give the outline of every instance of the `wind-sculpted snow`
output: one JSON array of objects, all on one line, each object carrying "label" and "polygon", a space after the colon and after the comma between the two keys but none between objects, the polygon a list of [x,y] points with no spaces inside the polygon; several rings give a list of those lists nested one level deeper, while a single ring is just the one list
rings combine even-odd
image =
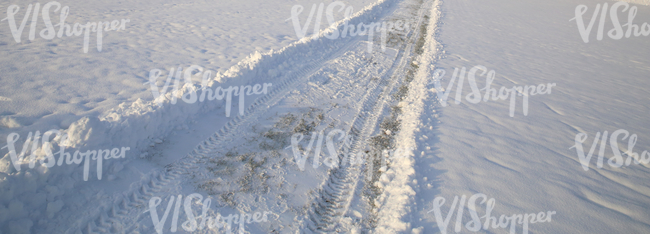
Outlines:
[{"label": "wind-sculpted snow", "polygon": [[[450,209],[445,216],[441,209],[442,205],[447,201],[444,197],[436,197],[433,201],[433,209],[426,213],[433,212],[439,229],[442,234],[451,233],[451,228],[447,229],[455,211],[457,215],[453,231],[458,233],[463,229],[462,220],[462,215],[466,205],[472,219],[465,223],[464,227],[469,231],[476,232],[483,230],[496,229],[500,228],[509,229],[509,233],[515,233],[519,228],[523,234],[528,234],[528,230],[529,224],[542,223],[548,223],[552,222],[552,216],[556,214],[556,211],[551,211],[535,213],[518,214],[514,214],[510,216],[502,215],[497,219],[496,216],[492,216],[491,213],[497,203],[494,198],[489,198],[484,194],[479,193],[470,196],[468,200],[465,195],[461,196],[460,200],[455,196]],[[484,216],[479,216],[476,210],[478,204],[486,204],[486,212]],[[484,218],[484,222],[481,222],[481,218]],[[521,228],[516,226],[520,224]],[[481,199],[478,203],[476,202]]]},{"label": "wind-sculpted snow", "polygon": [[[578,27],[581,38],[585,43],[589,43],[591,33],[595,26],[595,22],[600,18],[596,35],[596,40],[601,41],[605,34],[611,39],[618,40],[625,38],[645,36],[645,37],[650,36],[650,25],[646,21],[642,24],[636,24],[634,20],[638,12],[638,7],[621,1],[612,4],[610,8],[608,3],[598,4],[593,8],[593,14],[588,22],[584,18],[590,7],[586,5],[578,5],[575,9],[575,18],[572,18],[571,21],[575,20]],[[618,14],[623,14],[624,16],[627,10],[626,24],[621,24]],[[612,29],[603,31],[605,21],[610,21],[613,26]]]},{"label": "wind-sculpted snow", "polygon": [[[37,20],[40,14],[46,27],[38,34],[43,40],[51,40],[56,37],[61,38],[65,33],[65,37],[78,36],[84,35],[83,52],[88,53],[91,32],[95,33],[96,41],[97,51],[101,53],[103,46],[103,33],[110,31],[122,31],[126,30],[126,25],[131,20],[125,19],[108,21],[88,22],[84,24],[75,23],[73,26],[65,22],[70,12],[70,6],[63,6],[58,2],[52,1],[43,5],[41,16],[41,8],[40,3],[30,4],[23,8],[25,12],[22,20],[18,19],[18,25],[16,21],[16,15],[21,10],[21,6],[17,5],[10,5],[7,9],[7,17],[0,21],[7,21],[11,30],[11,33],[16,43],[20,43],[26,24],[32,14],[32,19],[29,34],[29,41],[35,40]],[[56,30],[51,20],[50,15],[51,11],[55,13],[60,12],[59,23],[55,25],[60,27]]]},{"label": "wind-sculpted snow", "polygon": [[[459,73],[459,69],[455,68],[453,74],[446,87],[442,86],[441,82],[446,72],[442,69],[433,70],[433,80],[430,84],[434,84],[436,94],[440,102],[441,106],[446,107],[449,96],[457,77],[458,81],[454,100],[455,104],[461,103],[464,80],[467,73],[467,80],[472,92],[464,97],[466,101],[473,104],[477,104],[481,102],[504,100],[510,99],[509,113],[510,117],[514,117],[517,96],[522,96],[522,111],[525,117],[528,115],[528,101],[530,96],[538,95],[551,94],[552,89],[557,83],[551,83],[535,85],[514,86],[511,88],[502,87],[498,90],[491,87],[497,73],[493,70],[488,71],[486,67],[478,65],[473,67],[467,71],[464,66]],[[477,71],[482,71],[480,76],[486,75],[486,79],[484,88],[479,89],[477,85],[476,77]],[[481,95],[481,90],[485,90],[485,95]]]},{"label": "wind-sculpted snow", "polygon": [[[481,68],[476,73],[476,89],[472,88],[467,75],[460,99],[454,99],[458,86],[452,87],[445,107],[440,102],[445,91],[430,85],[424,113],[419,119],[424,125],[414,137],[417,143],[416,173],[409,182],[416,192],[411,210],[402,219],[410,221],[415,233],[435,233],[446,227],[446,233],[468,233],[477,229],[470,210],[475,210],[479,217],[487,213],[486,204],[478,205],[460,214],[460,199],[480,193],[498,201],[491,214],[504,214],[504,221],[514,215],[553,211],[552,222],[528,224],[528,233],[648,233],[648,168],[642,152],[648,149],[648,101],[647,88],[648,41],[641,29],[650,19],[650,8],[640,5],[602,1],[471,1],[446,1],[442,4],[443,20],[436,38],[442,44],[444,53],[431,69],[445,69],[448,75],[441,81],[441,88],[446,88],[452,71],[481,64],[488,68],[486,75]],[[469,102],[480,100],[473,93],[477,89],[483,98],[492,89],[543,85],[554,84],[551,94],[529,96],[527,115],[519,114],[523,96],[517,95],[516,114],[511,117],[506,113],[510,103],[506,101]],[[517,219],[514,231],[483,226],[478,232],[522,233],[523,219]],[[431,201],[436,197],[447,198],[447,203],[440,204],[441,220],[437,222]],[[490,70],[497,71],[489,89],[484,85]],[[459,197],[454,214],[446,221],[455,196]],[[613,17],[618,18],[621,28],[612,21]],[[628,20],[630,11],[637,15]],[[630,37],[624,36],[630,27]],[[576,12],[584,14],[576,19]],[[639,37],[634,35],[638,26]]]},{"label": "wind-sculpted snow", "polygon": [[0,72],[0,138],[0,202],[0,233],[483,233],[648,233],[649,227],[650,126],[648,119],[649,58],[650,10],[645,0],[610,1],[463,0],[255,1],[120,1],[24,2],[9,0],[0,22]]}]

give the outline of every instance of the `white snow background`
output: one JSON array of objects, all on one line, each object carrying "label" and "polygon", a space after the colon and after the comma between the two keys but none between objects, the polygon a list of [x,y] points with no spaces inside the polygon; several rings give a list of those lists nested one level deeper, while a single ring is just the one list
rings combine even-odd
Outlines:
[{"label": "white snow background", "polygon": [[[576,6],[583,4],[590,8],[584,16],[587,24],[596,4],[616,3],[608,0],[549,0],[545,1],[469,0],[428,1],[431,6],[425,54],[417,59],[421,69],[409,88],[408,98],[403,102],[402,131],[396,137],[398,147],[414,147],[412,159],[394,163],[382,195],[384,203],[378,210],[377,233],[439,233],[439,228],[431,209],[435,197],[444,197],[447,201],[441,210],[446,215],[454,196],[482,193],[496,200],[493,216],[556,211],[551,222],[530,224],[528,233],[650,233],[650,164],[596,168],[594,154],[588,171],[583,170],[573,145],[576,134],[585,133],[588,137],[583,146],[587,152],[597,132],[624,129],[639,136],[634,151],[640,153],[650,149],[650,98],[648,94],[650,63],[649,36],[596,40],[597,21],[588,43],[582,42],[574,16]],[[303,65],[284,62],[297,55],[315,54],[333,45],[316,40],[299,42],[290,19],[292,6],[299,4],[306,8],[300,18],[302,24],[313,4],[328,4],[334,1],[298,0],[234,0],[218,1],[196,0],[96,1],[66,0],[59,3],[70,8],[67,24],[129,19],[125,30],[104,32],[102,52],[97,52],[94,33],[90,38],[88,54],[83,52],[83,37],[66,37],[46,40],[37,35],[44,26],[39,15],[35,41],[28,40],[31,16],[23,30],[21,43],[15,43],[6,19],[0,23],[0,148],[10,133],[21,134],[16,147],[19,151],[29,132],[63,129],[71,136],[68,152],[131,147],[126,159],[105,161],[103,179],[97,180],[93,161],[88,182],[82,179],[83,164],[31,168],[24,161],[20,173],[15,170],[6,147],[0,151],[0,196],[0,233],[49,233],[67,229],[74,223],[96,214],[100,205],[104,205],[150,173],[180,159],[239,113],[234,101],[230,119],[225,116],[223,100],[192,104],[164,102],[162,108],[155,105],[148,83],[149,71],[197,65],[214,72],[215,80],[210,87],[280,82],[284,68]],[[455,68],[482,65],[496,72],[493,88],[556,83],[551,94],[530,96],[527,116],[523,115],[519,96],[514,117],[508,115],[509,101],[491,101],[471,104],[463,98],[472,91],[465,82],[462,103],[455,104],[456,86],[451,90],[446,108],[440,105],[431,81],[433,68],[447,71],[442,83],[445,88]],[[324,95],[313,90],[337,90],[331,85],[301,84],[275,113],[283,113],[293,105],[306,108],[310,103],[328,113],[325,120],[342,119],[338,127],[354,117],[343,108],[357,109],[363,88],[371,81],[364,80],[354,86],[359,93],[344,89],[340,105],[334,108]],[[302,182],[301,193],[312,188],[304,184],[328,174],[325,170],[301,172],[292,167],[285,177]],[[0,18],[6,17],[6,10],[12,3],[21,7],[15,21],[21,22],[27,5],[35,2],[5,0],[0,3]],[[650,22],[650,8],[643,0],[628,0],[639,9],[634,23]],[[356,11],[381,1],[371,0],[342,1]],[[341,74],[336,82],[355,79],[356,70]],[[471,218],[466,207],[460,233],[472,233],[463,227]],[[332,67],[359,69],[341,59],[339,64],[328,64]],[[266,233],[270,224],[252,227],[253,232]],[[453,233],[457,218],[454,213],[446,232]],[[358,46],[350,49],[352,56],[366,56]],[[479,233],[507,233],[507,229],[490,229]],[[621,152],[627,151],[627,140],[618,140]],[[142,222],[142,226],[152,226],[146,213]],[[185,196],[193,191],[187,187],[178,186]],[[612,27],[609,19],[605,25],[605,35]],[[619,14],[620,22],[625,23],[627,14]],[[324,16],[320,28],[325,30],[327,23]],[[484,204],[477,207],[480,214],[486,210]],[[608,143],[605,156],[613,155]],[[52,14],[52,22],[58,22],[58,14]],[[268,125],[269,120],[260,118],[259,123]],[[478,77],[479,89],[485,77]],[[193,77],[197,87],[201,77]]]}]

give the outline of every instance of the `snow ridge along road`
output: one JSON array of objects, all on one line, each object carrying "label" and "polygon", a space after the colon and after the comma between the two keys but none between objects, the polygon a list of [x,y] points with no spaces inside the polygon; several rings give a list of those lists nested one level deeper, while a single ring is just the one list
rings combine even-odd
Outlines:
[{"label": "snow ridge along road", "polygon": [[[313,203],[304,232],[324,233],[333,232],[339,233],[359,231],[359,229],[376,229],[379,220],[384,221],[382,215],[377,212],[386,213],[386,210],[379,206],[374,207],[365,205],[368,201],[372,201],[376,198],[363,192],[364,188],[371,187],[382,174],[381,168],[368,165],[375,164],[375,160],[369,158],[365,164],[359,165],[344,164],[339,168],[335,168],[330,171],[330,177],[320,190],[317,200]],[[379,129],[378,124],[380,117],[384,117],[387,105],[394,99],[391,95],[399,83],[405,83],[407,65],[412,63],[417,64],[416,41],[421,40],[426,37],[429,45],[433,39],[431,35],[422,35],[420,29],[427,26],[430,22],[424,22],[432,1],[418,2],[407,2],[416,5],[417,12],[414,14],[415,27],[409,34],[406,42],[399,50],[398,55],[389,71],[383,75],[382,80],[379,86],[369,87],[368,98],[364,98],[363,105],[353,123],[348,135],[355,136],[349,152],[356,155],[367,149],[367,145],[371,143],[373,133],[384,134],[385,129]],[[427,81],[426,72],[422,73],[418,70],[417,82],[409,82],[413,85]],[[406,97],[407,101],[413,102],[413,97],[420,96],[409,87],[409,96]],[[435,56],[428,47],[420,45],[419,51],[423,48],[426,52],[421,56]],[[404,116],[419,116],[419,112],[411,112],[406,106]],[[359,220],[358,214],[360,210],[365,214],[363,220]],[[344,155],[339,155],[339,162],[345,159]],[[430,62],[430,59],[419,59],[423,61]],[[388,222],[398,222],[396,219]],[[431,21],[437,22],[437,18]]]},{"label": "snow ridge along road", "polygon": [[[442,46],[436,39],[442,14],[442,0],[433,0],[426,32],[423,48],[422,55],[418,57],[418,63],[424,65],[419,68],[411,85],[405,102],[410,104],[404,108],[403,114],[400,119],[403,124],[400,132],[396,137],[396,148],[406,149],[417,149],[416,135],[424,125],[422,119],[428,117],[424,101],[428,99],[428,95],[433,94],[428,91],[427,86],[435,70],[434,64],[443,56]],[[419,155],[416,150],[412,150],[406,154],[413,156],[402,160],[398,160],[394,162],[392,171],[387,171],[383,181],[384,192],[379,199],[382,205],[378,213],[378,223],[376,231],[380,233],[390,233],[405,232],[412,229],[413,233],[421,227],[413,227],[412,222],[416,219],[411,218],[411,214],[417,214],[417,209],[413,184],[417,184],[415,178],[415,157]]]},{"label": "snow ridge along road", "polygon": [[[93,233],[97,232],[106,233],[129,233],[137,231],[147,230],[150,221],[148,213],[144,213],[148,200],[155,196],[166,197],[161,194],[179,194],[179,186],[182,187],[182,181],[208,159],[217,155],[218,151],[225,148],[226,144],[232,143],[239,133],[259,119],[300,84],[304,83],[322,68],[326,61],[348,54],[365,58],[360,51],[355,51],[350,48],[368,48],[359,44],[362,37],[356,37],[334,40],[323,39],[321,32],[321,37],[302,44],[296,44],[284,49],[279,56],[285,57],[294,62],[303,61],[302,65],[281,72],[286,75],[279,82],[275,82],[269,95],[259,98],[247,108],[244,115],[233,118],[220,130],[212,136],[197,146],[195,150],[186,157],[159,170],[144,176],[140,181],[132,184],[130,189],[121,195],[94,208],[95,212],[85,215],[67,229],[67,233]],[[400,70],[403,70],[407,63],[413,59],[409,56],[415,40],[418,36],[424,10],[419,10],[416,27],[409,32],[409,43],[402,46],[398,56],[390,55],[394,49],[388,49],[388,56],[394,59],[389,71],[384,73],[382,81],[372,83],[373,91],[366,94],[365,100],[370,103],[359,105],[361,113],[354,122],[355,129],[362,129],[358,132],[351,130],[351,134],[360,136],[355,145],[354,150],[361,150],[359,146],[367,139],[373,131],[380,116],[384,109],[386,100],[397,84]],[[380,18],[395,10],[395,5],[400,1],[390,0],[376,2],[349,19],[350,24]],[[274,67],[267,67],[257,70],[258,74],[265,74]],[[381,50],[375,42],[374,57]],[[370,72],[361,78],[371,78],[373,71]],[[389,89],[383,86],[390,83]],[[349,203],[351,198],[343,199]],[[421,3],[416,9],[426,4]],[[323,217],[311,216],[317,219]]]}]

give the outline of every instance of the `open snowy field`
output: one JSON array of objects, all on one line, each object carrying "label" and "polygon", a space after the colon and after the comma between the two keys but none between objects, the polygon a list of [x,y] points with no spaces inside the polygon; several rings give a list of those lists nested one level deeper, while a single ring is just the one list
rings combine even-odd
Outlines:
[{"label": "open snowy field", "polygon": [[7,0],[0,2],[0,158],[0,233],[469,233],[650,233],[650,97],[647,93],[650,67],[650,8],[644,0],[522,0],[359,0],[183,1],[179,0],[30,2]]},{"label": "open snowy field", "polygon": [[[455,69],[466,67],[468,74],[474,66],[481,65],[496,72],[491,87],[498,91],[502,87],[546,85],[546,94],[529,95],[526,115],[525,96],[515,96],[514,116],[510,117],[512,99],[471,102],[471,81],[466,77],[460,103],[455,102],[460,75],[456,78],[445,108],[436,103],[437,95],[429,92],[429,115],[422,115],[423,125],[434,126],[418,135],[418,149],[425,153],[415,170],[419,188],[413,218],[421,220],[426,233],[437,231],[433,209],[434,197],[446,198],[441,214],[446,216],[455,196],[470,196],[480,193],[496,200],[492,212],[495,217],[553,211],[554,215],[544,223],[529,224],[529,233],[648,233],[650,226],[649,163],[626,163],[628,149],[640,155],[650,148],[650,99],[646,87],[650,86],[648,75],[650,60],[649,38],[643,35],[613,40],[607,34],[613,27],[608,8],[601,41],[597,39],[600,18],[594,23],[588,43],[584,42],[579,32],[575,10],[580,5],[587,6],[583,24],[587,27],[598,4],[608,3],[610,8],[617,2],[595,1],[506,1],[500,0],[468,1],[446,1],[443,5],[444,18],[438,39],[445,49],[445,56],[435,67],[447,71],[440,84],[446,89]],[[650,21],[650,7],[632,4],[639,9],[633,22],[639,25]],[[584,160],[585,170],[576,147],[576,134],[586,134],[580,147],[586,158],[592,149],[593,158]],[[475,77],[478,88],[484,88],[487,75],[478,70]],[[471,232],[463,226],[472,219],[466,208],[460,233]],[[486,206],[479,197],[476,208],[480,215],[485,214]],[[617,162],[608,163],[608,158],[616,158],[614,152],[621,155],[621,166],[614,166]],[[454,214],[446,230],[455,232],[456,219]],[[485,232],[505,233],[507,229],[489,227]],[[603,168],[598,167],[599,150],[604,150]],[[618,14],[622,25],[628,22],[626,12]],[[597,134],[601,134],[601,144],[591,146]],[[516,233],[522,233],[522,225],[518,223]],[[617,138],[613,135],[619,128],[623,130]],[[636,143],[628,144],[634,135]],[[437,118],[433,118],[431,111],[436,111]],[[610,139],[603,139],[605,130]],[[479,91],[484,98],[487,91]]]}]

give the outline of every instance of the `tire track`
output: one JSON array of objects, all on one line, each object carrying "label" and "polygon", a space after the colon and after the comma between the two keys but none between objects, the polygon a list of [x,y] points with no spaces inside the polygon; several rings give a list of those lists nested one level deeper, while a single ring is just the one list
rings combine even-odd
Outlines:
[{"label": "tire track", "polygon": [[[326,62],[343,54],[348,51],[350,47],[360,41],[362,37],[352,37],[348,39],[342,39],[320,56],[309,56],[316,59],[297,71],[287,71],[288,75],[278,86],[274,84],[268,95],[259,98],[245,110],[244,116],[235,116],[221,129],[200,144],[190,153],[178,161],[168,165],[164,168],[147,174],[138,182],[133,183],[130,189],[124,192],[116,198],[99,206],[94,214],[84,214],[85,218],[80,219],[67,228],[66,233],[129,233],[136,232],[139,218],[148,215],[141,212],[148,207],[148,200],[157,194],[170,193],[177,188],[183,175],[189,174],[193,170],[197,168],[201,160],[207,158],[210,153],[220,149],[234,138],[241,127],[256,120],[268,110],[267,108],[274,105],[285,97],[297,83],[305,81],[314,73],[318,71]],[[383,9],[397,0],[387,0],[376,5],[364,14],[357,15],[350,21],[375,14],[381,15]],[[308,43],[324,43],[321,41],[315,40]],[[373,12],[379,9],[379,13]]]},{"label": "tire track", "polygon": [[[321,186],[320,193],[312,204],[306,220],[303,225],[303,231],[312,233],[333,232],[349,232],[350,228],[341,222],[341,218],[347,213],[356,190],[364,186],[359,185],[360,175],[363,169],[361,165],[343,165],[344,156],[339,153],[339,160],[342,166],[330,170],[330,178]],[[380,83],[372,87],[369,92],[362,101],[364,103],[347,134],[354,137],[349,151],[353,156],[364,150],[381,117],[386,105],[390,99],[390,93],[399,83],[402,74],[411,58],[411,54],[416,40],[419,36],[419,30],[426,8],[427,0],[418,11],[416,27],[407,36],[409,43],[404,44],[390,69],[386,72]]]},{"label": "tire track", "polygon": [[179,161],[166,166],[164,170],[154,172],[144,178],[136,188],[118,199],[115,205],[102,214],[95,220],[83,226],[87,233],[92,233],[96,231],[102,233],[111,233],[121,230],[116,230],[116,223],[120,226],[133,221],[132,217],[136,214],[140,213],[142,209],[132,209],[146,206],[149,199],[154,196],[154,193],[171,193],[164,188],[175,187],[173,182],[178,182],[182,175],[187,174],[197,168],[197,163],[208,156],[212,152],[218,150],[237,135],[238,128],[258,119],[267,109],[263,107],[273,106],[291,91],[292,84],[302,81],[318,70],[325,61],[345,53],[352,43],[346,45],[330,55],[314,62],[277,86],[266,96],[258,99],[245,111],[244,117],[238,116],[232,119],[220,130],[197,146],[190,154]]}]

